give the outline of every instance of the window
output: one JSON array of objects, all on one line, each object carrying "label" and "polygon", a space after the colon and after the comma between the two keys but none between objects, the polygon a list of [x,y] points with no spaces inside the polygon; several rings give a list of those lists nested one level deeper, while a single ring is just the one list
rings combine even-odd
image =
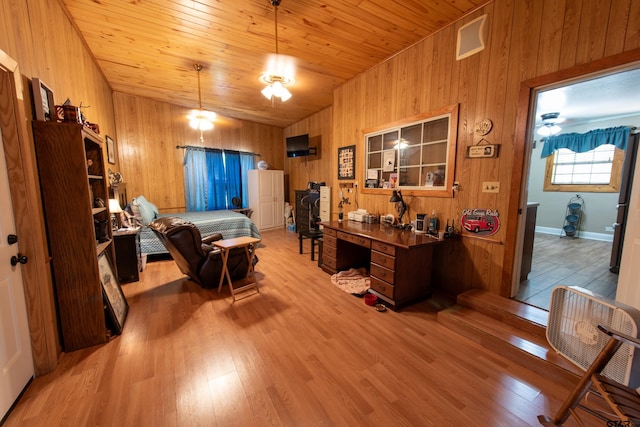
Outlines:
[{"label": "window", "polygon": [[186,147],[184,163],[184,178],[185,200],[187,211],[196,211],[228,209],[233,206],[232,200],[237,197],[241,199],[243,208],[248,206],[243,194],[248,194],[247,171],[254,168],[254,154],[234,151],[196,147]]},{"label": "window", "polygon": [[603,144],[592,150],[582,153],[577,153],[565,148],[558,149],[547,159],[544,188],[545,191],[619,192],[620,176],[624,155],[623,151],[610,144]]},{"label": "window", "polygon": [[396,188],[429,192],[429,196],[451,197],[456,146],[458,105],[454,105],[435,112],[409,118],[396,123],[364,131],[364,140],[366,153],[365,176],[365,188],[362,192],[373,192],[373,189],[387,189]]}]

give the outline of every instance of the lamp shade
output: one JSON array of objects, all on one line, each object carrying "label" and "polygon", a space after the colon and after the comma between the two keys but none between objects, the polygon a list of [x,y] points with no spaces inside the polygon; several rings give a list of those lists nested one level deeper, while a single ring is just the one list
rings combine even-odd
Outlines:
[{"label": "lamp shade", "polygon": [[390,199],[390,202],[399,202],[403,201],[403,199],[400,191],[396,190],[393,190],[392,195]]},{"label": "lamp shade", "polygon": [[123,212],[118,200],[114,199],[109,199],[109,209],[110,213],[119,213]]}]

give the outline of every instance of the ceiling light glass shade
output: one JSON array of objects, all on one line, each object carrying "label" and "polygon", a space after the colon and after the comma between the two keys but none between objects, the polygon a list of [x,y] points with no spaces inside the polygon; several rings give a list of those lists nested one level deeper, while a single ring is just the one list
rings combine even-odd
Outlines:
[{"label": "ceiling light glass shade", "polygon": [[210,130],[214,128],[214,123],[213,123],[217,116],[216,113],[210,111],[199,109],[191,110],[191,114],[186,117],[190,120],[190,126],[194,129],[203,131]]},{"label": "ceiling light glass shade", "polygon": [[560,132],[561,128],[557,125],[553,124],[554,125],[548,125],[548,124],[540,127],[537,131],[538,134],[542,136],[549,136],[554,135]]},{"label": "ceiling light glass shade", "polygon": [[293,79],[289,77],[279,75],[275,75],[267,73],[263,73],[260,77],[260,81],[268,85],[260,92],[270,101],[274,97],[280,98],[282,102],[284,102],[291,98],[291,94],[285,86],[293,84]]}]

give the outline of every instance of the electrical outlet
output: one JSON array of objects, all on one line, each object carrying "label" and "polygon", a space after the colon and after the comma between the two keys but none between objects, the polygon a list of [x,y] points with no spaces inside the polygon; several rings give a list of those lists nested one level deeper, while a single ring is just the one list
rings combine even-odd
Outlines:
[{"label": "electrical outlet", "polygon": [[606,232],[614,232],[614,228],[610,226],[606,226],[605,229]]},{"label": "electrical outlet", "polygon": [[482,192],[489,193],[499,193],[500,182],[483,182],[482,185]]}]

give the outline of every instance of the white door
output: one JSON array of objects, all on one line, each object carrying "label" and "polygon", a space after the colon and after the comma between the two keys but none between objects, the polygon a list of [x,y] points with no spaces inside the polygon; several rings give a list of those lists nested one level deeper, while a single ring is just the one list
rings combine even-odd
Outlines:
[{"label": "white door", "polygon": [[616,301],[618,301],[636,308],[640,309],[640,261],[640,222],[640,161],[637,160],[631,190],[631,196],[628,209],[624,239],[624,243],[619,273],[616,297]]},{"label": "white door", "polygon": [[4,417],[20,393],[34,374],[33,362],[30,341],[20,263],[15,266],[11,266],[11,258],[18,255],[18,244],[9,242],[9,235],[15,235],[15,225],[9,189],[8,176],[1,130],[0,131],[0,420]]},{"label": "white door", "polygon": [[260,171],[258,174],[258,181],[259,191],[258,189],[260,207],[259,208],[261,228],[266,229],[273,228],[275,225],[275,221],[274,202],[275,198],[273,180],[274,174],[270,171]]},{"label": "white door", "polygon": [[273,185],[274,203],[273,207],[274,211],[274,227],[284,227],[284,171],[273,171]]}]

